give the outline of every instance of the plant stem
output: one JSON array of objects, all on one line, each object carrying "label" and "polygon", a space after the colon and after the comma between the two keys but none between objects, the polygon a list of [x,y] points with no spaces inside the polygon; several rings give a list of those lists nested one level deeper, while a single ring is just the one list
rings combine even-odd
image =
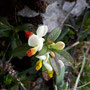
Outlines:
[{"label": "plant stem", "polygon": [[76,90],[76,89],[78,85],[81,74],[84,68],[85,62],[85,55],[83,55],[83,59],[82,66],[77,78],[74,88],[74,90]]},{"label": "plant stem", "polygon": [[76,42],[70,46],[65,49],[66,50],[68,50],[74,47],[79,44],[79,40],[78,42]]},{"label": "plant stem", "polygon": [[[87,6],[84,11],[84,13],[82,23],[80,27],[76,41],[77,43],[79,41],[81,32],[82,31],[85,18],[85,17],[87,10]],[[74,47],[72,56],[74,57],[76,51],[76,47]]]},{"label": "plant stem", "polygon": [[76,88],[80,88],[85,87],[85,86],[90,84],[90,82],[87,83],[81,86],[80,86]]}]

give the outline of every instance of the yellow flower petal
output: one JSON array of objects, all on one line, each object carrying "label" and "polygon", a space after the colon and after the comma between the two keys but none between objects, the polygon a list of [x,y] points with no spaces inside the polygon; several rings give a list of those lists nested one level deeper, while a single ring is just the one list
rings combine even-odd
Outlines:
[{"label": "yellow flower petal", "polygon": [[49,74],[49,77],[52,78],[53,76],[53,74]]},{"label": "yellow flower petal", "polygon": [[42,65],[42,60],[38,60],[40,61],[37,61],[36,65],[36,69],[37,71],[41,69]]},{"label": "yellow flower petal", "polygon": [[51,71],[47,71],[48,74],[51,79],[53,76],[53,70]]}]

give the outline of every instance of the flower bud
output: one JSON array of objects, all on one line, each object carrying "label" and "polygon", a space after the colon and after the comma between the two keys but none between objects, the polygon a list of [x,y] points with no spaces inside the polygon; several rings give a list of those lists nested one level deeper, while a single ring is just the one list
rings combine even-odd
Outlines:
[{"label": "flower bud", "polygon": [[52,41],[48,41],[48,44],[52,44],[54,42]]},{"label": "flower bud", "polygon": [[25,34],[26,37],[28,38],[33,35],[33,33],[28,31],[26,31]]},{"label": "flower bud", "polygon": [[37,61],[36,65],[36,69],[37,71],[41,69],[42,65],[42,61],[40,60],[38,61]]},{"label": "flower bud", "polygon": [[29,49],[26,53],[28,57],[29,57],[33,56],[36,52],[36,49],[34,48],[30,48],[32,49]]},{"label": "flower bud", "polygon": [[56,43],[54,43],[49,46],[51,48],[58,50],[63,50],[65,46],[64,42],[60,41],[55,44]]},{"label": "flower bud", "polygon": [[52,58],[55,58],[55,53],[51,51],[50,50],[50,54]]},{"label": "flower bud", "polygon": [[52,78],[53,76],[53,69],[52,71],[48,71],[47,69],[47,71],[49,78]]}]

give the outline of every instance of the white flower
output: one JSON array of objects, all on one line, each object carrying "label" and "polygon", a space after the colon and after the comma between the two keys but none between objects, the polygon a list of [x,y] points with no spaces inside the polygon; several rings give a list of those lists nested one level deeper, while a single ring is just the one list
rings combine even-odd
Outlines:
[{"label": "white flower", "polygon": [[36,32],[37,35],[33,34],[33,35],[29,37],[28,41],[28,45],[33,47],[37,49],[37,51],[40,51],[41,50],[43,46],[43,42],[45,41],[44,38],[41,38],[47,34],[48,28],[46,25],[41,25],[43,26],[39,26]]},{"label": "white flower", "polygon": [[53,70],[50,64],[46,62],[43,62],[44,65],[48,71],[52,71]]},{"label": "white flower", "polygon": [[37,55],[36,57],[43,61],[44,66],[45,66],[48,71],[52,71],[53,70],[51,65],[48,63],[49,59],[49,53],[48,51],[45,55],[39,56]]},{"label": "white flower", "polygon": [[42,37],[46,35],[48,30],[48,27],[45,25],[41,25],[43,26],[39,26],[36,32],[38,37]]}]

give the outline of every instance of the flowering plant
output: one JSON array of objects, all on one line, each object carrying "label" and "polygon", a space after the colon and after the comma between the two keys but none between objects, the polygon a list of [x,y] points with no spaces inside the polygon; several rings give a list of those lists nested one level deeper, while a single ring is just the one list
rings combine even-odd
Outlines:
[{"label": "flowering plant", "polygon": [[[15,90],[22,89],[26,90],[35,89],[40,89],[38,88],[39,86],[41,90],[45,88],[46,89],[48,89],[53,90],[54,86],[56,90],[65,90],[74,88],[74,90],[81,88],[82,89],[89,88],[88,81],[90,77],[85,73],[89,71],[88,65],[89,66],[88,58],[89,56],[89,50],[88,48],[89,44],[88,39],[89,41],[89,28],[84,27],[83,28],[81,32],[75,31],[73,27],[69,25],[65,25],[63,29],[62,34],[60,29],[58,28],[53,29],[51,32],[48,32],[48,26],[44,25],[39,26],[36,32],[32,32],[33,28],[33,24],[27,24],[21,25],[23,24],[21,18],[17,18],[17,19],[21,19],[16,21],[18,22],[11,22],[15,20],[9,20],[12,24],[12,25],[6,20],[7,18],[0,17],[0,51],[0,90],[3,89]],[[88,11],[84,16],[86,16],[86,19],[84,17],[85,21],[88,20],[87,16],[89,15]],[[72,54],[75,60],[74,61],[72,57],[67,51],[69,50]],[[78,38],[79,36],[79,41],[75,43],[73,42],[76,41],[76,37]],[[42,73],[43,78],[47,81],[43,82],[43,80],[41,76]],[[87,77],[87,81],[82,79]],[[88,27],[88,24],[84,23],[87,27]],[[82,83],[78,81],[83,81],[83,83]],[[64,80],[64,75],[66,76]],[[76,82],[75,81],[75,77],[76,79],[77,77]],[[48,81],[48,82],[48,86],[46,82]],[[86,81],[86,85],[84,85],[85,83]],[[27,44],[27,39],[28,41],[28,43]],[[80,20],[81,27],[83,23],[81,25]],[[83,42],[83,43],[80,42],[84,41]],[[64,43],[65,41],[66,45]],[[71,44],[73,45],[70,44],[73,43],[75,44]],[[17,24],[22,24],[20,25]],[[44,85],[43,87],[41,86]]]},{"label": "flowering plant", "polygon": [[26,30],[25,34],[28,39],[28,45],[33,47],[35,48],[31,48],[31,49],[27,51],[27,55],[30,56],[34,55],[36,52],[41,50],[43,46],[43,42],[46,40],[43,38],[42,37],[46,35],[48,28],[47,30],[47,26],[41,26],[37,29],[37,33],[36,31],[37,35],[36,35],[31,32],[27,32]]},{"label": "flowering plant", "polygon": [[[25,34],[25,35],[28,39],[28,45],[32,47],[32,48],[29,49],[26,53],[28,57],[30,57],[36,54],[36,56],[34,57],[38,58],[38,61],[36,63],[36,69],[37,71],[41,69],[42,67],[42,71],[44,68],[44,72],[48,77],[46,78],[44,77],[45,80],[47,80],[53,77],[53,74],[55,70],[57,76],[60,71],[61,70],[62,72],[61,68],[62,70],[63,68],[63,72],[65,69],[63,61],[59,59],[57,61],[55,60],[53,61],[52,59],[56,59],[57,57],[56,53],[55,52],[55,51],[59,51],[64,49],[65,45],[64,42],[60,41],[56,43],[53,42],[58,38],[58,37],[61,31],[58,29],[53,30],[50,34],[48,34],[46,41],[43,37],[47,34],[48,30],[48,27],[46,25],[42,25],[40,26],[39,26],[36,32],[36,34],[32,33],[34,32],[30,32],[26,31]],[[38,52],[37,54],[35,53]],[[61,69],[59,70],[57,69],[59,69]],[[46,73],[45,73],[45,72],[46,70]],[[62,73],[64,74],[64,72]]]}]

